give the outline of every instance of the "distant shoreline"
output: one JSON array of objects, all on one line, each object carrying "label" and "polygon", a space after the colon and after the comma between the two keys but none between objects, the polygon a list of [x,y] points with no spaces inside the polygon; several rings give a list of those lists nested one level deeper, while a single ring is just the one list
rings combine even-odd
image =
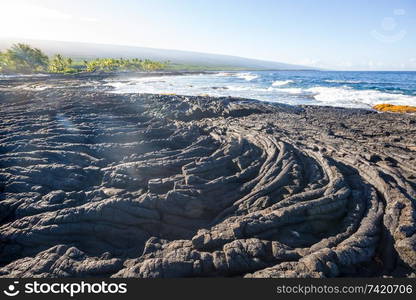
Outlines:
[{"label": "distant shoreline", "polygon": [[379,73],[415,73],[416,70],[334,70],[312,69],[241,69],[237,70],[229,69],[219,69],[217,70],[198,70],[194,71],[188,70],[166,70],[147,72],[82,72],[70,74],[56,73],[42,73],[26,74],[18,73],[12,74],[0,73],[0,80],[27,78],[72,78],[76,77],[83,78],[91,77],[98,78],[102,77],[102,78],[114,76],[137,76],[141,77],[162,76],[175,76],[186,75],[209,74],[221,72],[228,72],[232,73],[241,72],[268,72],[266,71],[275,72],[323,72],[346,73],[366,73],[370,72]]},{"label": "distant shoreline", "polygon": [[0,74],[0,81],[17,81],[21,82],[28,81],[41,81],[47,79],[94,79],[101,80],[107,78],[115,77],[119,78],[136,76],[137,77],[147,77],[170,76],[192,75],[205,74],[215,73],[217,72],[205,71],[157,71],[153,72],[84,72],[72,74],[49,73],[27,74]]}]

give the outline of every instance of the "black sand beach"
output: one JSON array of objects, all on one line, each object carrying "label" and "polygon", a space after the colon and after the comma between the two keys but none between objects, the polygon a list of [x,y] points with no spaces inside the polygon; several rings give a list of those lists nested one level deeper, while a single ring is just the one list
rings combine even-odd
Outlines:
[{"label": "black sand beach", "polygon": [[216,276],[273,277],[416,276],[416,115],[379,113],[373,111],[311,106],[290,106],[233,98],[190,97],[173,95],[117,94],[108,93],[111,88],[103,85],[103,77],[86,75],[0,80],[0,277],[207,277]]}]

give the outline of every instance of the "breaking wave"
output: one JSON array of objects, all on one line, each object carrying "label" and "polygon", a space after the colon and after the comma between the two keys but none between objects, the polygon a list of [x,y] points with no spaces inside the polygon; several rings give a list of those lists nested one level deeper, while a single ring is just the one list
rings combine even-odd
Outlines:
[{"label": "breaking wave", "polygon": [[282,86],[295,82],[292,80],[277,80],[273,82],[272,85],[273,86]]},{"label": "breaking wave", "polygon": [[[168,76],[161,78],[133,78],[108,81],[108,85],[112,86],[115,93],[174,93],[180,95],[192,95],[229,96],[246,98],[290,104],[304,104],[362,108],[370,108],[374,105],[382,103],[416,106],[416,82],[412,74],[390,73],[380,73],[375,72],[369,73],[364,72],[353,74],[346,72],[346,79],[339,80],[339,78],[329,79],[334,74],[330,72],[303,73],[299,72],[282,73],[276,72],[225,72],[198,75]],[[350,87],[346,84],[355,84]]]}]

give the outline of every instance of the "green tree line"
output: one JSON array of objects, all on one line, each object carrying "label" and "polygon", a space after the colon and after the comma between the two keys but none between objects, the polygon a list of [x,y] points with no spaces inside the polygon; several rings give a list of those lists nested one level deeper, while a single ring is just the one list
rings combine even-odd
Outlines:
[{"label": "green tree line", "polygon": [[70,58],[57,54],[50,58],[39,49],[26,44],[18,43],[3,52],[0,51],[0,73],[21,73],[26,74],[43,72],[54,73],[68,73],[89,72],[104,71],[102,72],[121,71],[153,71],[167,69],[169,62],[160,62],[147,59],[140,59],[136,58],[130,59],[121,58],[117,59],[111,58],[99,58],[91,60],[84,60],[81,64],[74,61]]}]

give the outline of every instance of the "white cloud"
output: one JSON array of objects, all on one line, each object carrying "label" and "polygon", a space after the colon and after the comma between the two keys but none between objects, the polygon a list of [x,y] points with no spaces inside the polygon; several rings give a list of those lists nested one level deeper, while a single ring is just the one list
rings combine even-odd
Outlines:
[{"label": "white cloud", "polygon": [[61,39],[64,34],[77,36],[74,32],[74,26],[86,26],[85,22],[92,24],[100,21],[92,16],[81,16],[62,10],[51,7],[46,7],[33,2],[31,3],[21,3],[9,1],[1,4],[1,10],[8,13],[1,13],[0,20],[0,37],[16,37],[32,39]]},{"label": "white cloud", "polygon": [[11,17],[19,19],[28,18],[32,19],[34,18],[41,19],[64,20],[68,20],[72,19],[72,15],[52,8],[47,8],[42,6],[29,4],[6,3],[2,5],[2,10],[8,14]]},{"label": "white cloud", "polygon": [[28,3],[25,4],[21,3],[6,2],[1,4],[2,13],[0,19],[0,36],[35,38],[44,38],[44,32],[47,31],[51,32],[65,23],[70,23],[73,19],[72,15],[53,8],[48,8]]},{"label": "white cloud", "polygon": [[97,18],[91,16],[83,17],[78,17],[62,11],[52,8],[45,7],[37,5],[30,4],[10,3],[2,4],[2,10],[7,12],[7,14],[2,14],[0,20],[19,21],[23,21],[28,22],[32,20],[40,21],[41,20],[52,20],[59,21],[78,20],[88,22],[98,22]]},{"label": "white cloud", "polygon": [[96,18],[92,17],[81,17],[80,19],[81,21],[92,22],[97,22],[100,21]]}]

